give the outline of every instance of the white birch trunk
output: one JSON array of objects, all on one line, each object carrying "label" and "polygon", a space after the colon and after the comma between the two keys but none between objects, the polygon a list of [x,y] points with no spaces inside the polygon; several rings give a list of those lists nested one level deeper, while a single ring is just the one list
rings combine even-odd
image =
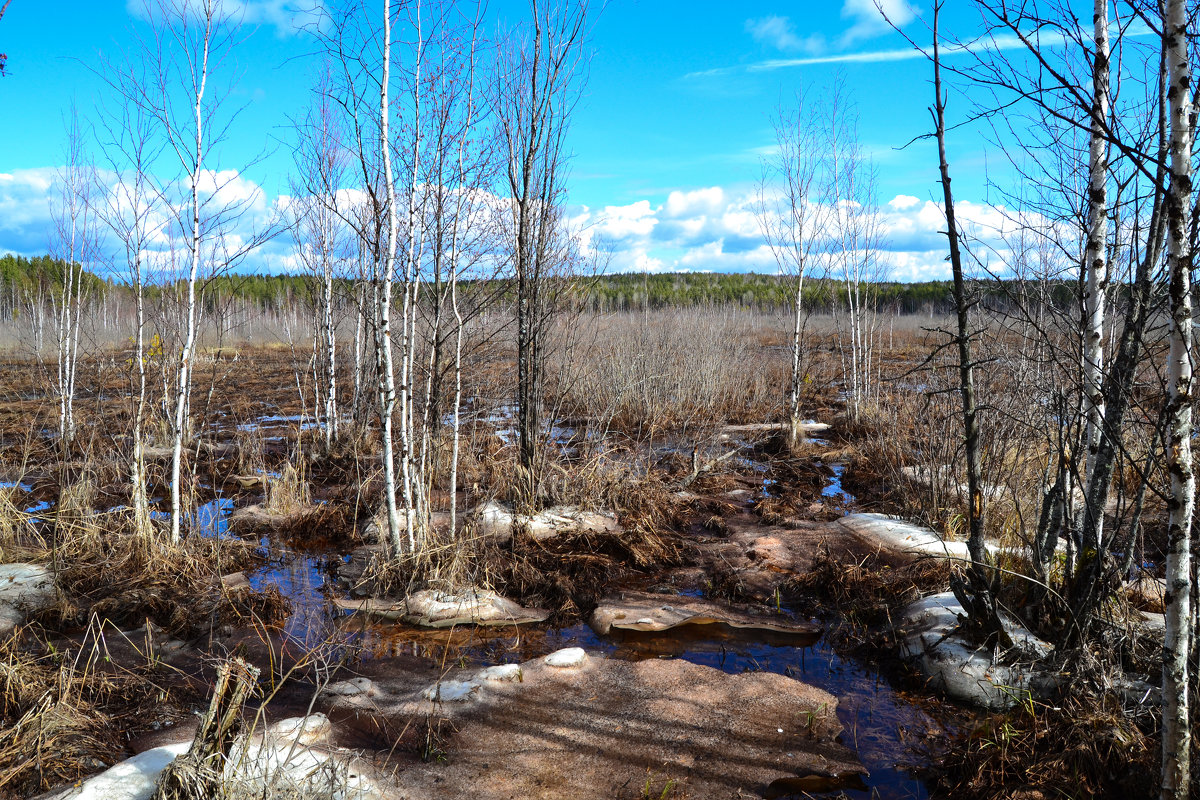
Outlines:
[{"label": "white birch trunk", "polygon": [[194,136],[194,149],[189,180],[192,228],[189,244],[189,271],[186,290],[185,337],[179,354],[172,423],[172,450],[170,484],[171,490],[171,541],[176,544],[181,540],[182,508],[180,480],[182,454],[186,431],[190,397],[192,359],[196,336],[196,284],[200,266],[202,239],[200,183],[202,178],[205,151],[204,126],[204,101],[208,72],[208,61],[213,17],[212,8],[206,8],[206,27],[193,109]]},{"label": "white birch trunk", "polygon": [[380,144],[387,201],[387,247],[383,261],[383,288],[377,297],[378,309],[378,335],[377,339],[384,476],[384,489],[389,541],[392,556],[397,559],[402,553],[399,512],[396,501],[396,483],[393,438],[393,422],[396,399],[396,390],[391,338],[391,305],[399,223],[392,165],[389,120],[391,112],[389,98],[391,35],[390,0],[383,0],[384,24],[382,74],[380,84]]},{"label": "white birch trunk", "polygon": [[1191,449],[1193,388],[1193,320],[1190,278],[1191,259],[1188,220],[1192,199],[1191,159],[1193,142],[1191,126],[1191,75],[1186,31],[1188,12],[1186,0],[1166,0],[1164,32],[1167,55],[1170,128],[1170,182],[1168,194],[1168,232],[1167,255],[1170,278],[1169,382],[1167,466],[1171,479],[1164,604],[1166,623],[1163,660],[1163,732],[1162,795],[1163,800],[1186,800],[1190,790],[1189,657],[1191,641],[1191,528],[1196,488]]},{"label": "white birch trunk", "polygon": [[[1083,350],[1085,425],[1087,456],[1087,475],[1091,475],[1100,443],[1105,405],[1103,394],[1105,317],[1109,274],[1106,251],[1107,239],[1107,197],[1108,147],[1105,135],[1105,126],[1109,111],[1109,69],[1108,0],[1094,0],[1094,31],[1093,98],[1089,153],[1089,185],[1087,233],[1085,260],[1087,278],[1085,302],[1086,319]],[[1084,526],[1095,533],[1083,545],[1097,552],[1102,541],[1103,509],[1085,509],[1084,514],[1095,515],[1094,526]]]}]

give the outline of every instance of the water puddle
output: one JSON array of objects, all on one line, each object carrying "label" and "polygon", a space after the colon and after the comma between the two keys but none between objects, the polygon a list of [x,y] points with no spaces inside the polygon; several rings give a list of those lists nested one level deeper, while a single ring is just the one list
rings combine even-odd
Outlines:
[{"label": "water puddle", "polygon": [[[468,399],[460,412],[460,423],[464,426],[472,422],[485,424],[491,427],[498,438],[507,445],[515,445],[519,440],[518,425],[518,408],[516,404],[508,403],[499,405],[488,411],[471,411],[474,404],[473,399]],[[582,437],[591,440],[596,436],[583,425],[576,425],[559,422],[543,420],[541,424],[541,434],[548,443],[562,449],[565,455],[572,456],[577,454],[578,448],[575,443]],[[448,426],[453,424],[453,414],[449,413],[442,416],[443,423]]]},{"label": "water puddle", "polygon": [[330,559],[336,556],[292,552],[285,550],[265,566],[258,569],[248,576],[251,587],[258,592],[273,585],[291,602],[291,613],[283,623],[279,633],[287,639],[307,649],[341,637],[337,624],[339,614],[326,587]]},{"label": "water puddle", "polygon": [[846,468],[846,464],[834,464],[829,466],[833,473],[828,479],[827,486],[822,487],[821,496],[834,505],[843,509],[848,513],[850,507],[856,500],[855,496],[844,489],[843,482]]},{"label": "water puddle", "polygon": [[310,415],[279,415],[265,415],[254,419],[253,421],[237,425],[237,430],[242,432],[257,431],[276,428],[289,427],[296,425],[303,431],[323,428],[323,424],[315,419]]}]

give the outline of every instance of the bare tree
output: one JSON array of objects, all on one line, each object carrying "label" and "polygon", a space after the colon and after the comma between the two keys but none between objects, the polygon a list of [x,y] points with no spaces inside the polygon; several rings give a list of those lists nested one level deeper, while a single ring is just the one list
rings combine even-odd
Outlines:
[{"label": "bare tree", "polygon": [[500,63],[493,93],[493,106],[501,137],[509,212],[506,248],[514,277],[517,332],[517,404],[520,464],[528,473],[531,486],[536,488],[542,390],[549,302],[546,282],[563,260],[566,235],[561,214],[565,196],[566,158],[565,139],[582,76],[583,49],[588,8],[585,2],[559,4],[543,0],[529,0],[529,28],[516,36],[500,49]]},{"label": "bare tree", "polygon": [[230,85],[214,83],[232,67],[231,57],[239,40],[238,20],[229,13],[222,0],[157,0],[144,6],[152,28],[151,39],[139,43],[141,63],[145,65],[147,82],[136,84],[113,83],[114,88],[154,118],[165,161],[170,163],[176,178],[162,180],[163,186],[183,188],[179,196],[169,196],[163,210],[170,215],[169,233],[178,246],[173,263],[183,262],[183,332],[177,353],[169,416],[172,450],[170,477],[171,513],[171,541],[180,540],[183,511],[181,492],[183,446],[187,437],[194,354],[198,328],[198,289],[201,279],[233,268],[279,230],[273,222],[254,231],[246,230],[247,214],[260,195],[235,192],[233,185],[243,170],[215,170],[216,150],[226,140],[237,113],[223,107],[230,94]]},{"label": "bare tree", "polygon": [[326,452],[330,451],[339,436],[339,415],[337,381],[337,328],[335,316],[335,277],[346,270],[338,268],[348,259],[349,244],[346,240],[347,230],[337,214],[338,195],[348,188],[345,184],[346,167],[335,110],[328,90],[330,77],[327,71],[318,83],[316,106],[300,127],[300,143],[296,150],[297,176],[292,194],[296,195],[292,229],[300,258],[307,270],[319,283],[315,332],[318,346],[314,355],[319,365],[316,384]]},{"label": "bare tree", "polygon": [[[1031,282],[1019,262],[1017,281],[996,280],[992,285],[1005,307],[991,318],[1000,326],[1014,325],[1035,339],[1037,387],[1024,376],[1013,376],[1030,388],[1029,417],[1054,456],[1042,471],[1039,504],[1026,518],[1036,521],[1031,541],[1035,574],[1049,579],[1049,562],[1061,541],[1066,546],[1066,565],[1056,576],[1061,591],[1037,593],[1055,613],[1048,615],[1040,600],[1024,611],[1043,620],[1065,613],[1071,624],[1056,626],[1060,655],[1092,661],[1093,648],[1081,646],[1104,632],[1094,622],[1122,569],[1113,556],[1136,528],[1142,500],[1124,497],[1124,483],[1111,480],[1118,466],[1149,480],[1141,465],[1150,457],[1129,452],[1124,431],[1136,402],[1139,362],[1154,315],[1152,284],[1162,250],[1161,98],[1163,84],[1155,82],[1159,52],[1125,33],[1142,12],[1134,4],[1111,20],[1106,0],[1092,2],[1093,25],[1080,27],[1071,7],[1056,0],[977,0],[986,32],[963,46],[973,57],[952,71],[968,81],[977,102],[975,112],[992,120],[1022,185],[1009,224],[1057,255],[1033,260],[1070,265]],[[1109,321],[1113,280],[1130,289],[1119,294],[1125,313],[1120,334]],[[1027,242],[1014,249],[1017,262],[1034,252]],[[1025,49],[1014,57],[1000,43],[1019,42]],[[1145,407],[1140,417],[1158,413]],[[1071,306],[1060,303],[1069,291]]]},{"label": "bare tree", "polygon": [[97,222],[94,213],[94,195],[97,190],[94,167],[88,162],[84,151],[85,143],[78,116],[73,107],[68,120],[68,142],[67,163],[58,174],[59,198],[55,211],[54,250],[63,265],[60,293],[55,298],[57,331],[57,390],[59,405],[59,437],[64,449],[69,446],[76,432],[74,405],[84,304],[84,263],[92,263],[98,256]]},{"label": "bare tree", "polygon": [[[135,307],[133,368],[136,374],[134,417],[132,436],[133,451],[130,465],[131,507],[133,511],[135,528],[139,533],[148,534],[151,528],[146,483],[147,478],[144,454],[144,432],[147,414],[147,366],[145,289],[148,276],[146,258],[151,244],[161,233],[165,218],[157,208],[162,193],[152,177],[151,169],[159,154],[155,149],[154,119],[144,108],[126,100],[100,116],[101,146],[108,168],[115,177],[115,186],[100,200],[98,214],[119,244],[119,254],[112,259],[123,264],[122,270],[133,286]],[[131,84],[145,84],[145,77],[136,65],[131,65],[121,79]],[[118,68],[109,65],[110,75]]]},{"label": "bare tree", "polygon": [[995,590],[998,585],[997,575],[988,573],[993,566],[985,546],[983,476],[980,432],[975,387],[975,364],[973,360],[970,314],[972,303],[967,291],[959,231],[955,211],[949,164],[946,153],[945,95],[942,87],[939,33],[939,20],[942,2],[936,0],[933,7],[933,33],[932,60],[934,79],[935,104],[933,110],[949,250],[957,324],[955,339],[958,353],[959,391],[961,402],[968,491],[967,514],[969,532],[968,551],[971,560],[966,583],[956,578],[952,584],[956,596],[968,612],[969,620],[989,639],[997,639],[1009,645],[996,608]]},{"label": "bare tree", "polygon": [[794,281],[794,313],[791,344],[790,377],[787,395],[789,441],[793,447],[804,441],[800,401],[803,379],[801,368],[803,329],[806,313],[803,298],[805,278],[814,256],[827,241],[825,225],[830,210],[822,202],[820,180],[822,172],[824,139],[820,119],[809,106],[808,92],[797,92],[793,107],[779,107],[775,118],[776,152],[764,161],[756,208],[760,228],[781,273]]},{"label": "bare tree", "polygon": [[480,102],[478,87],[479,51],[484,44],[481,29],[482,3],[444,5],[430,40],[431,58],[426,165],[425,268],[431,282],[427,293],[429,341],[422,408],[420,465],[427,482],[438,472],[433,463],[434,435],[444,427],[442,408],[443,385],[448,376],[453,382],[449,476],[450,533],[457,531],[458,467],[460,453],[463,349],[466,326],[482,306],[464,309],[460,302],[460,276],[473,271],[494,247],[494,224],[487,218],[493,209],[484,199],[493,176],[494,157],[492,143],[484,134],[487,106]]},{"label": "bare tree", "polygon": [[830,93],[825,119],[824,202],[829,210],[828,228],[830,240],[826,253],[828,274],[833,281],[840,284],[839,295],[832,304],[838,328],[846,396],[851,415],[857,417],[871,397],[876,312],[873,285],[884,277],[885,267],[882,258],[884,234],[877,201],[875,166],[863,150],[859,136],[857,115],[842,82],[837,82]]}]

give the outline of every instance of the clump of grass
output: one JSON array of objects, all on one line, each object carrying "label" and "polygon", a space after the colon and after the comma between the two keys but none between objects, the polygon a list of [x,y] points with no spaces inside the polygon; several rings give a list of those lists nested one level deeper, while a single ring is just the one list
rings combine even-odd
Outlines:
[{"label": "clump of grass", "polygon": [[29,516],[16,506],[16,495],[20,490],[16,488],[0,489],[0,560],[7,562],[17,560],[16,555],[23,559],[27,550],[31,548],[38,549],[45,546],[45,541],[30,522]]},{"label": "clump of grass", "polygon": [[[352,539],[354,535],[355,521],[355,508],[342,503],[325,502],[320,504],[307,507],[289,515],[274,529],[282,539],[295,546],[307,547]],[[381,529],[386,530],[386,518]]]},{"label": "clump of grass", "polygon": [[24,797],[64,783],[69,783],[125,757],[125,738],[118,733],[147,730],[152,722],[164,722],[164,716],[183,715],[170,703],[171,693],[152,679],[150,662],[114,672],[108,664],[101,624],[90,625],[78,649],[58,650],[18,633],[0,643],[0,797]]},{"label": "clump of grass", "polygon": [[838,610],[847,621],[867,626],[885,623],[893,610],[903,607],[932,592],[943,591],[949,586],[952,568],[945,559],[920,559],[908,563],[890,564],[878,554],[870,554],[858,560],[836,557],[825,547],[815,559],[811,570],[789,579],[780,590],[784,595],[814,602],[824,608]]},{"label": "clump of grass", "polygon": [[648,769],[646,779],[635,792],[628,795],[620,795],[635,800],[685,800],[688,796],[679,782],[671,778],[660,778]]},{"label": "clump of grass", "polygon": [[311,494],[308,483],[303,474],[302,469],[298,469],[289,461],[281,469],[278,477],[269,477],[266,481],[264,508],[269,514],[288,515],[297,513],[311,504]]},{"label": "clump of grass", "polygon": [[453,537],[439,527],[429,530],[419,551],[398,558],[374,557],[355,586],[356,591],[376,596],[401,596],[416,589],[436,586],[452,590],[467,586],[492,589],[523,604],[548,608],[559,622],[572,620],[591,611],[611,585],[636,572],[646,573],[682,562],[683,552],[677,534],[652,526],[656,514],[647,508],[631,528],[619,532],[583,530],[563,533],[540,542],[519,530],[508,540],[471,536],[469,528]]},{"label": "clump of grass", "polygon": [[124,511],[92,516],[90,525],[72,525],[67,534],[57,537],[52,554],[61,598],[55,607],[41,616],[42,623],[56,627],[74,627],[93,616],[119,625],[150,620],[175,634],[196,633],[225,615],[239,613],[220,583],[220,576],[252,567],[262,561],[253,543],[191,536],[174,545],[163,535],[144,536],[128,532],[132,529],[131,512]]},{"label": "clump of grass", "polygon": [[1013,712],[989,716],[973,728],[954,759],[949,760],[933,778],[946,795],[964,799],[1053,797],[1074,798],[1120,798],[1157,796],[1158,747],[1151,734],[1126,715],[1115,698],[1095,698],[1081,695],[1054,706],[1030,701]]},{"label": "clump of grass", "polygon": [[552,610],[559,622],[588,614],[612,586],[634,573],[652,571],[682,562],[682,547],[673,534],[638,528],[619,533],[584,531],[560,535],[538,543],[527,536],[516,536],[505,546],[493,550],[490,566],[496,585],[503,593],[528,605],[535,605]]}]

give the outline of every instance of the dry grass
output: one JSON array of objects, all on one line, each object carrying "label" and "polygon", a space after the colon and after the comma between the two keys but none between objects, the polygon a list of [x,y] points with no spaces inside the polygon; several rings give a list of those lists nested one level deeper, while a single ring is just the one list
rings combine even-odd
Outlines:
[{"label": "dry grass", "polygon": [[766,419],[778,414],[782,406],[786,358],[777,350],[762,350],[753,344],[760,316],[723,310],[690,309],[624,314],[585,320],[588,340],[575,349],[587,349],[586,360],[576,352],[563,353],[559,363],[552,365],[550,378],[563,414],[595,420],[599,426],[642,436],[712,424],[728,419]]},{"label": "dry grass", "polygon": [[264,508],[270,514],[288,515],[295,514],[311,504],[311,491],[303,473],[303,464],[298,468],[288,461],[281,469],[277,477],[272,475],[265,480],[266,486]]},{"label": "dry grass", "polygon": [[93,622],[77,647],[59,650],[18,633],[0,644],[0,797],[25,797],[63,783],[68,783],[122,759],[125,753],[125,736],[168,721],[177,721],[184,716],[168,702],[173,694],[155,679],[152,660],[132,668],[117,670],[111,665],[104,642],[103,625]]},{"label": "dry grass", "polygon": [[632,530],[621,533],[582,532],[561,535],[539,543],[521,535],[515,538],[506,546],[492,551],[489,567],[496,585],[502,592],[527,604],[550,609],[558,622],[572,621],[590,613],[612,586],[639,572],[650,572],[682,561],[682,550],[676,536],[645,530]]},{"label": "dry grass", "polygon": [[609,587],[634,573],[652,571],[682,562],[682,544],[676,530],[683,517],[683,503],[658,474],[640,478],[611,472],[603,480],[595,472],[564,478],[571,490],[555,498],[614,510],[623,528],[620,532],[569,531],[539,543],[520,530],[508,541],[474,535],[470,525],[456,535],[436,526],[429,530],[417,552],[397,559],[374,558],[356,588],[376,596],[401,596],[416,589],[432,586],[455,589],[467,586],[491,588],[522,603],[551,609],[558,621],[573,620],[588,612]]},{"label": "dry grass", "polygon": [[1157,796],[1159,746],[1152,735],[1128,718],[1114,699],[1070,698],[1057,707],[1031,701],[1015,712],[987,717],[974,729],[956,755],[935,778],[938,786],[946,795],[967,800],[1001,798],[1032,800],[1036,798],[1110,798],[1114,800]]},{"label": "dry grass", "polygon": [[254,616],[276,619],[287,609],[281,598],[261,597],[226,592],[221,585],[221,576],[262,563],[255,545],[235,540],[223,540],[191,536],[174,546],[162,535],[146,537],[127,532],[133,527],[128,512],[110,512],[104,516],[93,515],[91,525],[73,525],[69,535],[58,537],[50,554],[60,589],[59,603],[39,619],[43,624],[56,628],[77,626],[93,616],[118,625],[151,621],[176,634],[195,634],[225,620]]},{"label": "dry grass", "polygon": [[817,603],[825,610],[834,609],[849,623],[864,626],[875,626],[890,622],[890,612],[902,608],[928,594],[943,591],[949,586],[952,568],[945,559],[920,559],[906,563],[891,563],[875,553],[856,560],[833,556],[826,547],[815,559],[811,570],[787,581],[782,590],[786,596]]}]

